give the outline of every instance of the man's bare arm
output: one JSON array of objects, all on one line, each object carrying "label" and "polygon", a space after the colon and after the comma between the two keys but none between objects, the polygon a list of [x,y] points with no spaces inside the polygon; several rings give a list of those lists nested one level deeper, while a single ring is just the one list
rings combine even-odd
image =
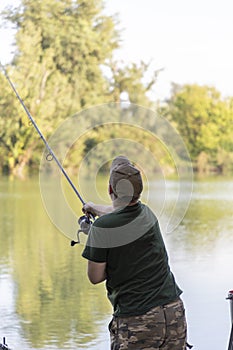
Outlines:
[{"label": "man's bare arm", "polygon": [[112,205],[106,205],[96,204],[92,202],[87,202],[83,207],[83,211],[86,213],[90,213],[94,215],[95,216],[101,216],[110,213],[114,210]]},{"label": "man's bare arm", "polygon": [[88,263],[88,277],[91,283],[93,284],[97,284],[104,281],[106,278],[106,263],[97,263],[89,260]]}]

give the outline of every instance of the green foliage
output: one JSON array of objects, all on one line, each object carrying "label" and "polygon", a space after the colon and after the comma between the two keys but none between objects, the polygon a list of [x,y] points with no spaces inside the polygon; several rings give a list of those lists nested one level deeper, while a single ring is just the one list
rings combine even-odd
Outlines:
[{"label": "green foliage", "polygon": [[[150,65],[146,62],[125,64],[113,60],[113,54],[120,44],[120,32],[116,29],[118,24],[116,18],[104,15],[104,4],[102,0],[88,0],[82,1],[58,0],[21,0],[19,7],[6,10],[2,15],[6,23],[12,23],[16,29],[16,50],[12,64],[8,66],[8,71],[33,117],[47,139],[65,119],[88,107],[114,102],[120,102],[120,96],[123,91],[128,92],[131,103],[152,108],[154,107],[147,94],[156,82],[158,70],[145,82]],[[233,147],[233,98],[223,99],[218,91],[213,87],[194,85],[179,86],[174,84],[171,97],[165,110],[171,123],[176,126],[186,145],[197,170],[203,172],[213,170],[223,173],[231,171]],[[39,140],[33,127],[29,127],[27,117],[7,83],[4,76],[0,75],[1,90],[0,95],[0,167],[3,171],[20,176],[24,175],[26,166],[31,171],[39,165],[43,144]],[[139,141],[143,146],[150,137],[133,131],[129,134],[128,128],[106,128],[102,126],[95,130],[90,131],[79,143],[79,151],[70,154],[70,159],[76,160],[76,164],[89,152],[104,140],[120,137]],[[105,122],[104,117],[99,114],[91,117]],[[86,122],[86,130],[91,124],[87,115]],[[148,121],[145,114],[145,128],[149,128]],[[96,159],[102,160],[100,149]],[[108,149],[109,157],[115,149]],[[123,145],[119,144],[119,151]],[[168,158],[164,163],[169,163]]]},{"label": "green foliage", "polygon": [[215,88],[206,86],[190,85],[178,86],[174,84],[172,95],[169,104],[169,111],[171,120],[175,122],[176,126],[184,140],[190,153],[192,160],[197,163],[198,170],[209,169],[213,168],[214,171],[224,172],[223,169],[231,169],[232,160],[230,156],[228,160],[222,155],[233,153],[233,141],[232,137],[233,131],[233,116],[232,99],[223,99],[220,94]]},{"label": "green foliage", "polygon": [[159,71],[155,71],[153,75],[146,84],[142,84],[143,79],[148,71],[150,66],[150,64],[142,61],[138,64],[134,63],[127,65],[121,65],[117,62],[111,60],[110,65],[112,74],[111,81],[111,86],[113,101],[118,102],[120,101],[120,96],[121,92],[125,91],[129,94],[129,98],[130,102],[136,104],[146,106],[153,106],[146,94],[152,87],[156,82]]},{"label": "green foliage", "polygon": [[[142,62],[139,66],[133,63],[115,71],[113,63],[113,51],[119,47],[120,35],[117,29],[117,21],[115,17],[103,15],[104,4],[102,0],[86,0],[82,1],[74,0],[40,0],[36,1],[28,0],[21,0],[19,7],[7,9],[2,14],[6,24],[12,23],[16,30],[16,49],[13,61],[9,69],[12,73],[13,80],[28,109],[47,138],[60,123],[66,118],[86,107],[119,100],[120,93],[124,90],[128,90],[132,102],[148,105],[149,101],[145,94],[155,82],[156,74],[146,86],[143,82],[143,77],[149,66]],[[4,81],[1,93],[0,118],[2,127],[1,142],[3,149],[0,155],[0,166],[9,172],[13,172],[18,175],[23,175],[25,166],[29,165],[31,169],[38,164],[43,145],[38,140],[35,136],[35,132],[28,128],[27,123],[20,123],[23,119],[21,107],[14,100],[11,90],[5,90]],[[8,110],[4,109],[7,98]],[[11,127],[6,130],[4,129],[11,122]],[[106,76],[105,71],[111,72]]]},{"label": "green foliage", "polygon": [[10,92],[8,85],[6,85],[5,78],[0,74],[1,85],[2,87],[0,97],[0,145],[1,143],[0,152],[0,162],[3,172],[8,171],[13,172],[16,167],[24,164],[28,161],[33,149],[33,143],[30,143],[30,141],[32,130],[28,125],[28,121],[24,114],[22,109],[18,102]]},{"label": "green foliage", "polygon": [[[162,167],[165,176],[169,173],[174,173],[176,165],[161,140],[147,130],[130,124],[118,122],[111,125],[110,124],[102,125],[88,132],[74,144],[66,156],[64,165],[67,169],[70,163],[74,165],[79,164],[81,145],[84,145],[83,155],[89,155],[85,161],[88,171],[85,175],[87,178],[90,176],[102,165],[101,173],[109,173],[109,164],[105,164],[106,159],[112,159],[116,154],[123,154],[130,153],[130,158],[133,159],[142,161],[150,165],[149,169],[147,169],[147,176],[150,172],[150,175],[157,173]],[[151,157],[156,158],[156,163],[151,161]],[[71,174],[73,170],[69,169],[69,173]],[[82,175],[84,170],[82,169]]]}]

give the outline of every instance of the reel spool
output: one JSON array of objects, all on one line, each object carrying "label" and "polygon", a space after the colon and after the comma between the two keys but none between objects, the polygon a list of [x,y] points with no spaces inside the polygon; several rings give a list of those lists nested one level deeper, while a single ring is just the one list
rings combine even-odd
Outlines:
[{"label": "reel spool", "polygon": [[82,232],[87,235],[90,229],[93,222],[92,221],[88,216],[84,215],[78,219],[78,223],[80,227],[80,228],[77,233],[77,241],[72,240],[71,242],[71,246],[74,246],[75,244],[79,244],[80,242],[79,234]]}]

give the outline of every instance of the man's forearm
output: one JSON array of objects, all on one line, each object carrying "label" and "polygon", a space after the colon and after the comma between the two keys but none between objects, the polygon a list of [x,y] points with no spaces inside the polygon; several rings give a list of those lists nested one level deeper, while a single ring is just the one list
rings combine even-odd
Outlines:
[{"label": "man's forearm", "polygon": [[97,216],[101,216],[112,212],[113,210],[113,206],[109,205],[109,206],[99,204],[95,204],[94,207],[93,207]]},{"label": "man's forearm", "polygon": [[89,202],[84,205],[83,210],[88,213],[89,212],[96,216],[101,216],[110,213],[114,210],[112,205],[108,205],[97,204],[90,202]]}]

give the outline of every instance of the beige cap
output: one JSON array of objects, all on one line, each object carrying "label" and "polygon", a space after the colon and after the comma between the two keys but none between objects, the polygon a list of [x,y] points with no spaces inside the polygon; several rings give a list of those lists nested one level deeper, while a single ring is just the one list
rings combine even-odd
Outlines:
[{"label": "beige cap", "polygon": [[110,175],[110,184],[114,193],[118,198],[123,199],[127,199],[127,201],[133,201],[138,199],[143,189],[143,185],[141,175],[139,170],[131,164],[128,158],[124,156],[117,156],[113,161],[111,166]]},{"label": "beige cap", "polygon": [[113,159],[111,166],[110,173],[112,170],[112,169],[123,164],[131,164],[128,158],[124,156],[120,155]]}]

